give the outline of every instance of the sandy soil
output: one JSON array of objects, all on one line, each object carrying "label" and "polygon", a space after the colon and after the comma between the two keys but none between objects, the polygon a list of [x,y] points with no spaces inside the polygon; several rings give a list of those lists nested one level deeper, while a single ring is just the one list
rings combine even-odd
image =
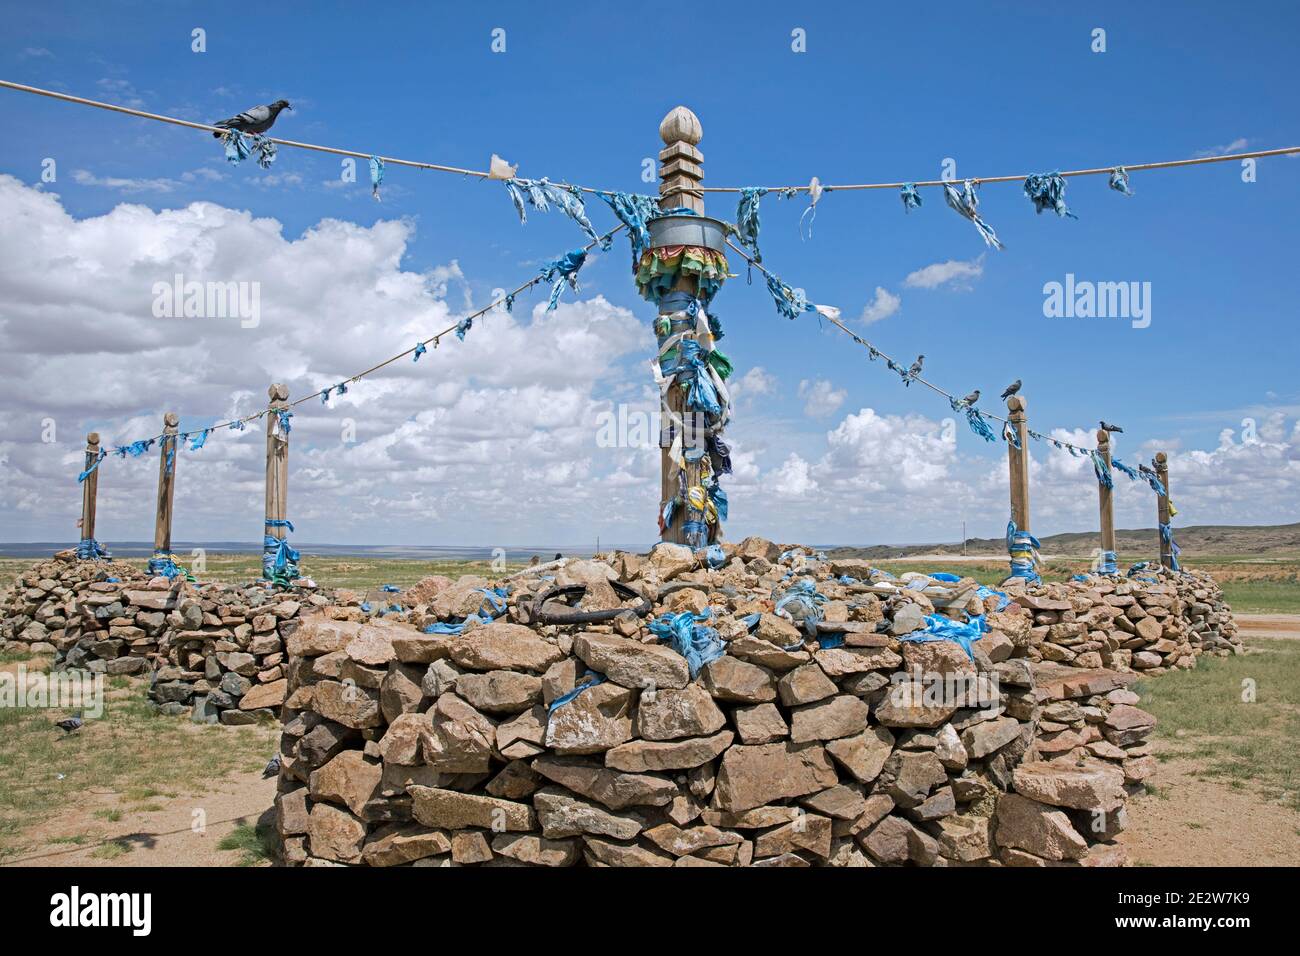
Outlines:
[{"label": "sandy soil", "polygon": [[1235,790],[1224,782],[1191,775],[1198,765],[1191,760],[1175,758],[1162,763],[1154,781],[1158,793],[1135,796],[1128,801],[1129,827],[1117,840],[1128,849],[1133,865],[1176,866],[1300,866],[1300,813],[1247,790]]},{"label": "sandy soil", "polygon": [[1300,639],[1300,615],[1272,614],[1256,614],[1236,613],[1234,616],[1245,639],[1255,636]]},{"label": "sandy soil", "polygon": [[[220,786],[198,797],[154,798],[150,803],[161,808],[150,813],[123,809],[115,792],[84,792],[76,807],[28,831],[23,838],[33,846],[45,842],[45,847],[5,860],[5,866],[229,866],[239,864],[241,851],[216,849],[219,842],[239,824],[255,825],[262,818],[273,824],[274,779],[262,780],[259,773],[231,774]],[[116,840],[130,847],[130,851],[108,859],[92,855]],[[122,810],[122,818],[114,823],[94,815],[95,810]],[[58,837],[83,836],[90,838],[80,845],[47,842]],[[206,823],[206,828],[196,829],[196,819]]]}]

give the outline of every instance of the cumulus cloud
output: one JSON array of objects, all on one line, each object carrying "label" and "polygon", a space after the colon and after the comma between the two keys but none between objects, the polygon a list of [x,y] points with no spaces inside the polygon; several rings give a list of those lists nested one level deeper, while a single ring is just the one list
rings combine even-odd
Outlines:
[{"label": "cumulus cloud", "polygon": [[984,256],[982,255],[976,259],[968,261],[951,260],[926,266],[909,274],[904,281],[905,286],[911,288],[933,289],[946,285],[962,290],[971,288],[972,280],[982,276]]},{"label": "cumulus cloud", "polygon": [[799,397],[805,399],[804,411],[808,416],[816,418],[826,417],[838,410],[847,397],[847,390],[837,389],[827,380],[819,379],[814,381],[804,380],[800,382],[798,389]]},{"label": "cumulus cloud", "polygon": [[866,305],[860,317],[860,321],[865,324],[871,324],[889,317],[899,310],[902,298],[877,285],[875,292],[874,299]]}]

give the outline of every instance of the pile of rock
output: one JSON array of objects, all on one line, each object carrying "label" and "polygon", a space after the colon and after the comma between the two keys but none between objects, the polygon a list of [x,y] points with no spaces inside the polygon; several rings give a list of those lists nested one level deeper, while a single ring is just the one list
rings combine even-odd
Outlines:
[{"label": "pile of rock", "polygon": [[[408,620],[348,620],[338,607],[307,615],[289,636],[278,818],[286,862],[313,865],[817,865],[1114,863],[1124,797],[1152,768],[1143,739],[1154,725],[1125,687],[1136,675],[1103,668],[1077,649],[1068,662],[1049,659],[1045,644],[1066,648],[1064,623],[1090,640],[1106,598],[1031,612],[1040,595],[1012,594],[1023,607],[968,580],[939,582],[919,574],[897,582],[870,569],[753,539],[727,546],[725,564],[714,569],[685,547],[660,544],[647,555],[617,553],[536,576],[515,576],[504,611],[491,622],[472,618],[451,633],[424,633],[428,622],[453,623],[480,610],[488,582],[425,581]],[[696,651],[725,642],[725,652],[692,672],[685,656],[663,642],[641,614],[651,608],[656,616],[671,615]],[[942,616],[960,624],[979,616],[988,627],[965,650],[958,640],[914,639]],[[558,586],[583,595],[572,609],[552,595]],[[784,602],[799,587],[819,597]]]}]

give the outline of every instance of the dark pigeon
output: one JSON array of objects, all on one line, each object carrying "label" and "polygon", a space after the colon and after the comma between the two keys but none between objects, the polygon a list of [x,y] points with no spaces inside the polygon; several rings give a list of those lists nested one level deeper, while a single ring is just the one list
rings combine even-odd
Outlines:
[{"label": "dark pigeon", "polygon": [[84,724],[81,710],[73,716],[56,722],[55,726],[69,734],[82,728]]},{"label": "dark pigeon", "polygon": [[1001,395],[1000,397],[1004,400],[1018,393],[1021,387],[1022,383],[1020,379],[1018,379],[1007,387]]},{"label": "dark pigeon", "polygon": [[967,407],[973,406],[978,400],[980,396],[980,390],[976,389],[961,400],[961,404]]},{"label": "dark pigeon", "polygon": [[[278,100],[268,105],[256,106],[235,116],[215,122],[213,126],[248,133],[260,134],[271,128],[282,109],[293,109],[287,100]],[[213,132],[214,138],[219,138],[224,134]]]},{"label": "dark pigeon", "polygon": [[1116,425],[1106,423],[1103,419],[1099,423],[1102,430],[1113,433],[1123,433],[1123,429]]},{"label": "dark pigeon", "polygon": [[266,766],[262,773],[262,779],[268,779],[279,775],[281,768],[281,756],[277,753]]}]

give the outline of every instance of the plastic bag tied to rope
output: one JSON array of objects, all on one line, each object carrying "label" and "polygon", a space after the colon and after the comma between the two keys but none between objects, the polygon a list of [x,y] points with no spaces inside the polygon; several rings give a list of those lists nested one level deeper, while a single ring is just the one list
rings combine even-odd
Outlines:
[{"label": "plastic bag tied to rope", "polygon": [[761,187],[742,187],[736,217],[736,234],[740,243],[751,252],[755,262],[761,262],[762,258],[759,246],[759,235],[760,227],[759,206],[761,197],[769,191],[765,188]]},{"label": "plastic bag tied to rope", "polygon": [[998,239],[994,230],[978,214],[978,197],[974,182],[968,179],[964,181],[960,192],[953,183],[944,183],[945,198],[948,205],[974,225],[986,244],[1000,251],[1005,247]]},{"label": "plastic bag tied to rope", "polygon": [[643,254],[649,247],[650,238],[647,222],[660,214],[657,198],[645,195],[622,192],[598,192],[597,194],[610,206],[615,215],[628,229],[634,267],[641,259]]},{"label": "plastic bag tied to rope", "polygon": [[1023,579],[1031,583],[1041,583],[1041,577],[1036,570],[1040,545],[1038,539],[1028,532],[1019,530],[1014,521],[1009,520],[1006,533],[1006,542],[1010,560],[1010,577]]},{"label": "plastic bag tied to rope", "polygon": [[922,205],[922,198],[914,183],[906,183],[901,187],[900,196],[906,212],[910,212],[913,209],[919,209]]},{"label": "plastic bag tied to rope", "polygon": [[1100,575],[1111,576],[1118,575],[1119,571],[1116,552],[1108,550],[1104,550],[1100,552],[1096,573]]},{"label": "plastic bag tied to rope", "polygon": [[566,282],[576,292],[578,288],[576,277],[586,260],[588,251],[578,248],[568,252],[553,261],[542,269],[540,273],[544,281],[553,283],[547,311],[552,311],[556,309],[563,288]]},{"label": "plastic bag tied to rope", "polygon": [[971,407],[966,409],[966,416],[972,432],[990,442],[996,441],[996,437],[988,423],[977,409]]},{"label": "plastic bag tied to rope", "polygon": [[592,241],[600,241],[602,249],[608,249],[612,243],[612,235],[602,239],[596,234],[585,212],[585,205],[579,192],[573,187],[550,183],[546,178],[535,180],[523,178],[507,179],[504,184],[520,218],[521,224],[527,224],[526,205],[530,205],[542,212],[548,211],[553,204],[577,224]]},{"label": "plastic bag tied to rope", "polygon": [[93,538],[84,538],[79,541],[76,550],[77,558],[81,560],[107,560],[112,558],[111,553]]},{"label": "plastic bag tied to rope", "polygon": [[972,642],[979,640],[987,629],[987,624],[983,615],[974,615],[966,624],[937,615],[925,615],[926,628],[898,636],[900,640],[911,642],[928,642],[946,640],[954,642],[961,646],[969,658],[974,660]]},{"label": "plastic bag tied to rope", "polygon": [[108,451],[102,448],[96,455],[93,461],[86,470],[79,473],[77,481],[80,483],[84,482],[90,475],[96,472],[101,462],[107,457]]},{"label": "plastic bag tied to rope", "polygon": [[380,187],[384,179],[385,165],[382,159],[376,155],[369,158],[369,168],[372,190],[372,198],[377,201],[380,201]]},{"label": "plastic bag tied to rope", "polygon": [[1069,210],[1064,198],[1066,183],[1058,171],[1046,174],[1035,174],[1028,177],[1024,184],[1024,192],[1035,206],[1036,212],[1040,214],[1045,210],[1049,209],[1056,212],[1059,217],[1079,218]]},{"label": "plastic bag tied to rope", "polygon": [[248,158],[253,152],[257,153],[257,164],[263,169],[269,169],[275,160],[277,153],[277,146],[270,139],[259,134],[244,134],[240,130],[228,130],[221,137],[225,150],[225,158],[229,163],[238,164]]},{"label": "plastic bag tied to rope", "polygon": [[1122,167],[1116,167],[1112,172],[1109,178],[1109,188],[1129,197],[1134,195],[1129,186],[1129,173]]},{"label": "plastic bag tied to rope", "polygon": [[1170,559],[1172,571],[1182,571],[1178,557],[1181,552],[1180,548],[1175,541],[1170,523],[1159,523],[1159,530],[1162,540],[1168,547],[1170,551]]},{"label": "plastic bag tied to rope", "polygon": [[711,618],[711,611],[696,615],[688,611],[675,614],[665,614],[648,624],[648,629],[687,661],[691,679],[695,678],[702,667],[725,655],[725,647],[716,630],[701,623]]},{"label": "plastic bag tied to rope", "polygon": [[1097,480],[1105,489],[1113,489],[1113,480],[1110,470],[1105,461],[1098,452],[1090,450],[1088,454],[1092,462]]},{"label": "plastic bag tied to rope", "polygon": [[1132,468],[1117,458],[1112,458],[1111,465],[1131,480],[1136,480],[1140,477],[1136,469]]},{"label": "plastic bag tied to rope", "polygon": [[[301,554],[290,546],[287,538],[278,538],[268,532],[264,536],[263,579],[277,584],[288,585],[296,578],[300,576],[298,564]],[[266,528],[284,528],[291,532],[295,530],[291,522],[284,519],[270,519],[265,522]]]}]

